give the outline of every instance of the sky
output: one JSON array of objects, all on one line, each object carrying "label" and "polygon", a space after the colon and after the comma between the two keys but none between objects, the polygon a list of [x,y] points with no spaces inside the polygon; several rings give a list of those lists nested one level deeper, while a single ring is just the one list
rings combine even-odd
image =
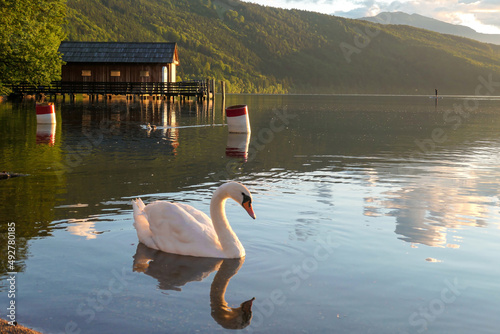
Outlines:
[{"label": "sky", "polygon": [[415,13],[453,24],[458,24],[470,27],[475,30],[482,33],[496,34],[500,34],[500,0],[389,0],[242,0],[246,2],[258,3],[262,5],[292,9],[293,8],[317,12],[350,18],[359,18],[367,16],[374,16],[381,12],[390,12],[399,11],[411,14]]}]

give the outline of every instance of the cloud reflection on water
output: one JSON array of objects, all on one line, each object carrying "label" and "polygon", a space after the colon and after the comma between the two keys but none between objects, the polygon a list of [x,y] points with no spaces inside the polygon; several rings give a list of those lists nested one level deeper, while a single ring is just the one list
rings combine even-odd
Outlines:
[{"label": "cloud reflection on water", "polygon": [[399,239],[416,244],[422,244],[435,247],[459,248],[461,239],[450,232],[455,229],[461,229],[465,227],[487,227],[491,219],[491,207],[495,205],[496,194],[494,190],[498,188],[499,183],[488,178],[489,173],[460,165],[452,166],[440,165],[432,167],[426,166],[424,171],[408,169],[405,178],[413,178],[413,182],[408,182],[396,189],[386,191],[381,194],[384,196],[369,196],[364,198],[364,215],[373,217],[385,215],[397,218],[395,231]]}]

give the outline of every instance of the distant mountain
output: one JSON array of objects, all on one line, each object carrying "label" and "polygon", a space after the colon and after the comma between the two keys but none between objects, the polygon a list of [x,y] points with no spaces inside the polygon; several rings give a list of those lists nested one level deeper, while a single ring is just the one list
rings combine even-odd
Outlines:
[{"label": "distant mountain", "polygon": [[409,14],[401,12],[383,12],[373,17],[364,17],[359,19],[376,23],[402,25],[406,25],[429,30],[444,34],[449,34],[469,38],[482,42],[496,44],[500,45],[500,34],[487,34],[479,33],[469,27],[451,24],[431,18],[416,14]]}]

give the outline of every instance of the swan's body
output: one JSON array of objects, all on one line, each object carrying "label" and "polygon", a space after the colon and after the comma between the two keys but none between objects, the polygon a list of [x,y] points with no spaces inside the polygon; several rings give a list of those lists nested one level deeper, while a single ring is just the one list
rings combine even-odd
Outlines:
[{"label": "swan's body", "polygon": [[245,256],[245,251],[243,246],[229,224],[225,214],[225,201],[230,197],[242,205],[252,218],[256,219],[251,205],[252,198],[250,193],[246,187],[239,183],[233,182],[228,182],[219,187],[213,194],[210,206],[211,219],[204,213],[186,204],[161,201],[157,201],[145,206],[140,198],[132,202],[134,210],[134,225],[137,231],[139,241],[151,248],[175,254],[203,257],[228,258],[241,258]]}]

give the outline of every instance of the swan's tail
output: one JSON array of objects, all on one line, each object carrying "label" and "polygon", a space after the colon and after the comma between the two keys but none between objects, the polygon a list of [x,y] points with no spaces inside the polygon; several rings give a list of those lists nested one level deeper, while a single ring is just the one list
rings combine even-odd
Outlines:
[{"label": "swan's tail", "polygon": [[134,214],[136,213],[136,209],[140,210],[142,212],[144,210],[145,206],[141,198],[137,198],[137,199],[132,201],[132,204],[134,208]]},{"label": "swan's tail", "polygon": [[132,201],[132,204],[134,212],[133,217],[134,215],[134,226],[137,232],[138,237],[139,241],[146,245],[146,246],[154,249],[158,249],[154,241],[152,232],[151,232],[149,223],[147,215],[144,211],[145,206],[142,200],[139,198]]}]

